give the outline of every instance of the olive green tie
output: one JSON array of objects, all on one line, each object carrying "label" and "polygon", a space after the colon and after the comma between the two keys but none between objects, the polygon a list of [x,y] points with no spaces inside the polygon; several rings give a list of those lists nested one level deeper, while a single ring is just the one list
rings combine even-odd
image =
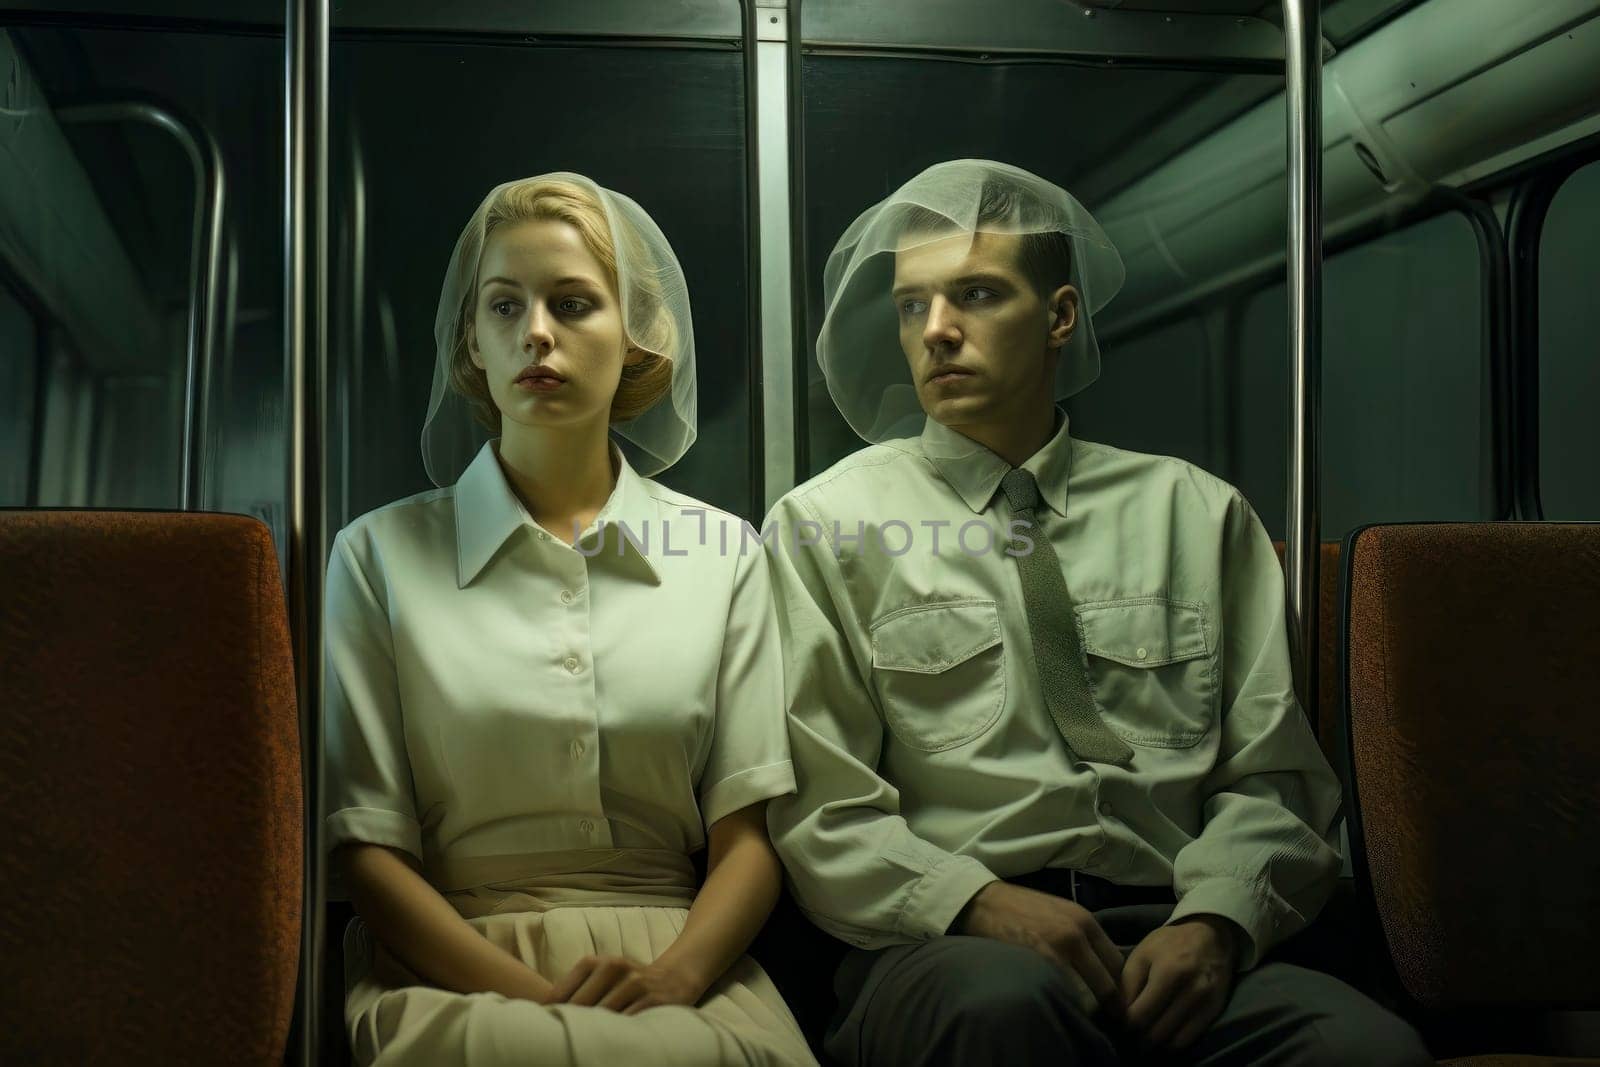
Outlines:
[{"label": "olive green tie", "polygon": [[1034,476],[1023,468],[1014,468],[1002,478],[1001,488],[1011,508],[1018,532],[1026,532],[1034,543],[1030,551],[1020,538],[1011,541],[1011,551],[1018,565],[1032,643],[1046,704],[1057,728],[1074,754],[1084,761],[1124,764],[1132,760],[1132,749],[1103,723],[1088,680],[1084,651],[1071,600],[1059,559],[1033,514],[1041,501]]}]

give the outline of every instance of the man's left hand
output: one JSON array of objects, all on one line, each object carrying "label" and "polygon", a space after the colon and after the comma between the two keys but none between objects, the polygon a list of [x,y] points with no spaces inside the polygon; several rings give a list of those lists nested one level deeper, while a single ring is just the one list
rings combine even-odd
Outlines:
[{"label": "man's left hand", "polygon": [[1220,1015],[1229,995],[1242,932],[1230,921],[1212,915],[1193,915],[1153,931],[1135,948],[1123,967],[1121,983],[1129,1028],[1156,1048],[1183,1049],[1197,1040]]}]

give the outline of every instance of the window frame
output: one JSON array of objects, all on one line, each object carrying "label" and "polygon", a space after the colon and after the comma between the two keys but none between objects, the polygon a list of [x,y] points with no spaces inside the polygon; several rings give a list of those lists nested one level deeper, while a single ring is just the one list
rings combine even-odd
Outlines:
[{"label": "window frame", "polygon": [[[1488,198],[1492,188],[1468,191],[1435,185],[1423,198],[1395,216],[1381,218],[1324,241],[1323,263],[1379,239],[1452,213],[1460,214],[1472,229],[1480,255],[1480,358],[1489,376],[1490,489],[1491,513],[1496,520],[1516,517],[1516,432],[1508,384],[1515,375],[1511,343],[1513,312],[1510,296],[1510,247]],[[1207,305],[1227,307],[1232,327],[1226,339],[1232,351],[1248,304],[1271,286],[1286,281],[1286,264],[1273,264],[1206,298],[1175,307],[1138,323],[1137,329],[1107,334],[1108,343],[1126,343],[1179,321],[1203,316]],[[1232,453],[1232,433],[1225,433],[1225,452]]]},{"label": "window frame", "polygon": [[48,393],[51,340],[59,326],[46,309],[5,263],[0,262],[0,291],[13,300],[28,318],[32,328],[32,351],[33,371],[29,401],[25,414],[28,421],[26,462],[27,474],[22,507],[38,507],[41,489],[41,457],[45,428],[44,412]]},{"label": "window frame", "polygon": [[1512,188],[1507,220],[1509,252],[1511,320],[1509,370],[1505,381],[1510,424],[1511,466],[1515,485],[1513,518],[1525,521],[1545,521],[1541,492],[1540,443],[1540,276],[1539,272],[1544,225],[1555,197],[1575,173],[1600,160],[1600,135],[1593,135],[1529,162],[1490,188]]}]

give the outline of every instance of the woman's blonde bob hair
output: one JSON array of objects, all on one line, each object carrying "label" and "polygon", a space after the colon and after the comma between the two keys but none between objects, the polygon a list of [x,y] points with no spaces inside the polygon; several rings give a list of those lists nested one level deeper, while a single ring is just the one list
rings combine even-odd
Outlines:
[{"label": "woman's blonde bob hair", "polygon": [[[479,246],[461,249],[474,262],[480,262],[489,237],[501,226],[536,220],[562,221],[573,226],[604,269],[625,310],[624,328],[629,347],[642,353],[640,360],[624,365],[608,418],[614,424],[637,418],[668,394],[671,388],[678,341],[676,323],[666,307],[659,276],[649,271],[633,271],[626,276],[627,293],[620,292],[617,241],[629,243],[629,262],[646,262],[641,238],[625,218],[611,218],[596,195],[583,185],[558,179],[538,178],[504,185],[488,206]],[[500,413],[493,400],[484,371],[473,364],[468,346],[475,318],[476,280],[464,289],[449,357],[449,387],[466,400],[476,421],[492,432],[500,431]]]}]

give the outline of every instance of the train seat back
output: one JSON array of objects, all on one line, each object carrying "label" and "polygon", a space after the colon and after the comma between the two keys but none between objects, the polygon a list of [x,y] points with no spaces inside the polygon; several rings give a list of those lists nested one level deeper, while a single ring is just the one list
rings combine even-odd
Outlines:
[{"label": "train seat back", "polygon": [[1600,1007],[1600,779],[1600,524],[1443,523],[1366,526],[1347,540],[1346,710],[1352,784],[1351,831],[1358,877],[1367,880],[1387,950],[1404,993],[1425,1011]]},{"label": "train seat back", "polygon": [[0,956],[16,982],[0,1000],[0,1029],[16,1063],[281,1064],[294,1000],[300,931],[303,814],[294,672],[277,557],[268,530],[256,520],[228,515],[30,510],[0,512],[0,858],[7,900],[0,912]]}]

